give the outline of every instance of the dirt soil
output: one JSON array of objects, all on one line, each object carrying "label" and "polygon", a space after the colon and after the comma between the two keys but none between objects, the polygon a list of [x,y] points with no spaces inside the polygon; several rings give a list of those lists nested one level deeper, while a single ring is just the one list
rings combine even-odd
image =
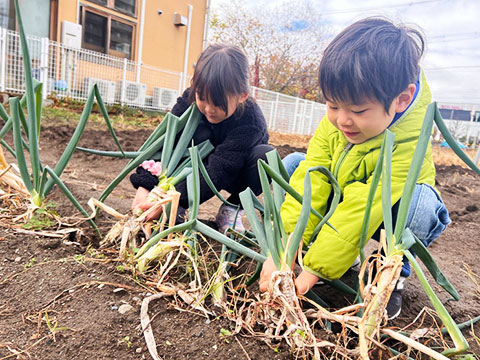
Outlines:
[{"label": "dirt soil", "polygon": [[[139,315],[142,299],[152,292],[121,269],[114,260],[114,252],[98,252],[95,247],[99,241],[93,237],[87,225],[83,225],[86,235],[79,238],[59,239],[27,234],[8,226],[2,221],[0,227],[0,358],[37,359],[150,359],[140,327]],[[430,248],[440,267],[461,294],[460,302],[448,301],[449,295],[434,286],[455,321],[459,323],[480,315],[480,285],[474,281],[480,281],[480,247],[477,241],[479,232],[480,178],[471,171],[457,166],[437,166],[438,187],[450,211],[453,222],[446,231]],[[209,319],[189,311],[181,310],[173,297],[152,302],[149,312],[159,354],[164,359],[292,359],[286,347],[281,347],[275,351],[258,339],[246,336],[225,337],[221,334],[235,326],[223,317]],[[89,198],[98,196],[125,164],[126,160],[107,158],[77,152],[62,177],[68,187],[84,206]],[[42,128],[41,157],[46,164],[54,165],[73,133],[73,127],[65,125],[50,125]],[[431,307],[428,298],[413,275],[406,284],[404,294],[404,309],[400,318],[391,324],[402,327],[412,322],[425,307]],[[91,148],[113,150],[115,146],[107,131],[87,128],[79,145]],[[106,202],[124,214],[128,210],[134,193],[128,180],[124,180]],[[118,131],[121,144],[125,150],[136,150],[150,134],[150,130]],[[51,197],[62,215],[77,215],[76,211],[61,192],[55,189]],[[478,324],[463,332],[469,342],[473,354],[480,354],[479,340],[480,328]],[[220,202],[214,198],[201,206],[200,219],[209,221],[213,220]],[[334,294],[323,286],[315,289],[331,303],[343,305],[352,299],[345,299],[343,295]],[[282,156],[305,147],[294,148],[288,145],[275,144]],[[100,225],[104,231],[113,223],[105,217],[101,217]],[[128,309],[123,314],[118,311]]]}]

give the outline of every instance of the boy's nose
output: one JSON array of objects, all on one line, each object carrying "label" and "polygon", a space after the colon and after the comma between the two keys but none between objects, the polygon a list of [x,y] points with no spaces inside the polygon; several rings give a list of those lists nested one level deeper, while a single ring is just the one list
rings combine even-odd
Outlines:
[{"label": "boy's nose", "polygon": [[337,121],[338,125],[343,126],[350,126],[354,123],[353,122],[348,112],[342,110],[338,112]]}]

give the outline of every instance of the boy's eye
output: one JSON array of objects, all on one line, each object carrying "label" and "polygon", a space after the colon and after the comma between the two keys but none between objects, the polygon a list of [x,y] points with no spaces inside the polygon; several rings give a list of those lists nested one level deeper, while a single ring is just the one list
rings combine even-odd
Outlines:
[{"label": "boy's eye", "polygon": [[365,112],[367,110],[365,109],[366,110],[354,111],[352,112],[355,114],[361,114]]},{"label": "boy's eye", "polygon": [[337,110],[338,108],[338,107],[331,105],[329,105],[329,108],[332,110]]}]

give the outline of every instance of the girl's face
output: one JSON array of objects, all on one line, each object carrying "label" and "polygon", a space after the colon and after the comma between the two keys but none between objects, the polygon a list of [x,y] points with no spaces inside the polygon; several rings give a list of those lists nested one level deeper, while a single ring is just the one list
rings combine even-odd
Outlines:
[{"label": "girl's face", "polygon": [[221,108],[214,105],[213,102],[202,98],[197,92],[196,97],[196,104],[201,113],[204,115],[211,124],[218,124],[233,115],[237,108],[241,103],[245,102],[248,97],[247,93],[239,95],[228,95],[228,111],[226,112]]}]

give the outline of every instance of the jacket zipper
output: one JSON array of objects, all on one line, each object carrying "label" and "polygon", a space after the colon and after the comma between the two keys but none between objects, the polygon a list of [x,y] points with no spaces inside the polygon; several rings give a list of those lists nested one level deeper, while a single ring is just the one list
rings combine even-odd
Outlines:
[{"label": "jacket zipper", "polygon": [[333,175],[338,179],[338,174],[340,167],[349,151],[353,146],[355,144],[349,143],[343,148],[342,153],[341,153],[336,165],[335,166]]}]

